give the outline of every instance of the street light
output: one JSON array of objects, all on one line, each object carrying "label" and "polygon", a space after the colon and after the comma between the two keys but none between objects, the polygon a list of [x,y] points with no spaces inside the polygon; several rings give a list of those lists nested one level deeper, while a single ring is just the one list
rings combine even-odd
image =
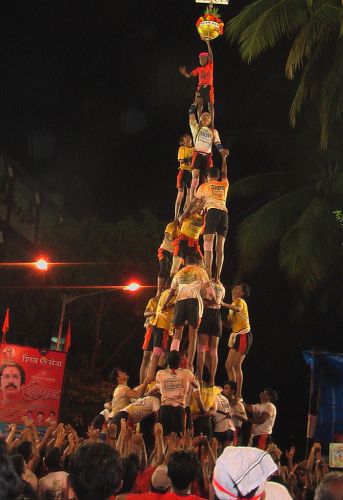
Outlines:
[{"label": "street light", "polygon": [[41,271],[47,271],[48,267],[48,262],[43,258],[41,258],[34,263],[34,264],[37,269]]},{"label": "street light", "polygon": [[[128,284],[121,286],[106,287],[106,289],[99,290],[92,292],[79,295],[75,296],[69,296],[64,293],[61,293],[62,305],[60,317],[56,342],[56,350],[59,351],[61,347],[62,334],[65,316],[66,306],[72,302],[82,298],[115,291],[116,290],[122,290],[127,291],[134,292],[141,288],[141,285],[136,282],[132,282]],[[34,263],[34,264],[37,269],[41,271],[46,271],[48,268],[48,262],[43,258],[41,258]]]}]

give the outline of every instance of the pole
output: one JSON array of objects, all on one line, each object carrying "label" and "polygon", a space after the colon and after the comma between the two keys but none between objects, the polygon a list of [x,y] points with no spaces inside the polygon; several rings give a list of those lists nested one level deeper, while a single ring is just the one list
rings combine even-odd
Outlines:
[{"label": "pole", "polygon": [[64,294],[61,295],[62,299],[62,305],[58,331],[57,340],[56,350],[59,351],[60,351],[60,347],[62,335],[63,326],[64,322],[66,305],[67,301],[67,296]]},{"label": "pole", "polygon": [[313,361],[310,366],[311,368],[310,377],[310,389],[308,407],[307,423],[306,442],[306,447],[305,454],[306,458],[308,457],[310,441],[313,436],[314,421],[313,408],[314,386],[314,366],[316,358],[316,351],[312,351]]}]

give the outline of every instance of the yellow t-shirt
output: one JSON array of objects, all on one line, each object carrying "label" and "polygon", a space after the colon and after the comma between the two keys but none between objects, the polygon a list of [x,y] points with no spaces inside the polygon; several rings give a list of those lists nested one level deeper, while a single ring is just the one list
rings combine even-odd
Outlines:
[{"label": "yellow t-shirt", "polygon": [[178,225],[173,222],[172,222],[168,224],[167,225],[164,232],[165,234],[163,241],[160,246],[162,248],[172,253],[173,253],[173,246],[172,241],[176,239],[179,236],[180,232]]},{"label": "yellow t-shirt", "polygon": [[[214,405],[216,400],[216,396],[221,393],[221,389],[216,386],[212,386],[214,387],[201,387],[200,390],[201,397],[205,410],[205,411],[209,411]],[[192,413],[195,412],[195,413],[200,411],[193,392],[190,407]]]},{"label": "yellow t-shirt", "polygon": [[193,239],[198,240],[202,231],[203,227],[203,216],[196,213],[195,213],[184,219],[184,220],[181,227],[181,233],[188,237]]},{"label": "yellow t-shirt", "polygon": [[166,310],[162,312],[162,309],[169,295],[170,289],[166,289],[161,295],[157,306],[156,313],[151,322],[151,325],[157,326],[158,328],[169,329],[171,328],[174,309],[175,304],[176,300],[176,295],[171,299]]},{"label": "yellow t-shirt", "polygon": [[228,320],[231,325],[232,332],[236,333],[244,329],[250,329],[248,309],[246,302],[242,298],[238,298],[233,300],[233,305],[237,306],[241,308],[241,312],[235,312],[230,309],[228,316]]},{"label": "yellow t-shirt", "polygon": [[179,171],[180,170],[192,170],[191,163],[194,150],[194,147],[180,146],[178,150]]},{"label": "yellow t-shirt", "polygon": [[[145,312],[155,312],[156,310],[158,301],[156,297],[152,297],[154,298],[150,298],[147,305],[145,309]],[[155,316],[151,316],[146,318],[144,325],[146,327],[150,325],[152,320],[154,317]]]},{"label": "yellow t-shirt", "polygon": [[200,185],[195,195],[195,197],[199,199],[204,198],[205,200],[205,209],[208,210],[214,208],[227,212],[226,201],[228,192],[229,184],[228,178],[221,181],[211,180],[206,182]]}]

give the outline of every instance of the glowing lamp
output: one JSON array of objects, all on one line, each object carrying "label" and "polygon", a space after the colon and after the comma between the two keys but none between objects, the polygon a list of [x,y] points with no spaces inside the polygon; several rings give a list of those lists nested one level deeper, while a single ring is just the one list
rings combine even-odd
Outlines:
[{"label": "glowing lamp", "polygon": [[44,259],[42,258],[40,259],[34,263],[37,269],[41,271],[46,271],[48,268],[48,262]]},{"label": "glowing lamp", "polygon": [[142,286],[137,283],[133,282],[134,283],[131,283],[124,288],[127,290],[133,292],[137,291],[137,290]]}]

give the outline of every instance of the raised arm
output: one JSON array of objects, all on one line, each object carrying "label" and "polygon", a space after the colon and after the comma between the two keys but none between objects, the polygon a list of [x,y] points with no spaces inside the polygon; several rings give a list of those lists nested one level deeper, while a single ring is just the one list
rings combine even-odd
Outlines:
[{"label": "raised arm", "polygon": [[227,158],[229,155],[229,150],[227,149],[223,149],[221,153],[222,157],[221,176],[221,180],[223,180],[227,179]]},{"label": "raised arm", "polygon": [[187,72],[186,67],[187,66],[181,66],[180,68],[179,66],[179,71],[181,74],[182,75],[187,78],[191,78],[193,76],[192,74]]},{"label": "raised arm", "polygon": [[198,198],[194,197],[179,219],[179,224],[182,225],[183,221],[189,216],[198,211],[203,207],[204,203],[204,199],[202,198]]},{"label": "raised arm", "polygon": [[212,63],[213,63],[214,59],[213,58],[213,53],[211,45],[209,40],[205,40],[205,43],[206,41],[209,57],[209,62]]}]

